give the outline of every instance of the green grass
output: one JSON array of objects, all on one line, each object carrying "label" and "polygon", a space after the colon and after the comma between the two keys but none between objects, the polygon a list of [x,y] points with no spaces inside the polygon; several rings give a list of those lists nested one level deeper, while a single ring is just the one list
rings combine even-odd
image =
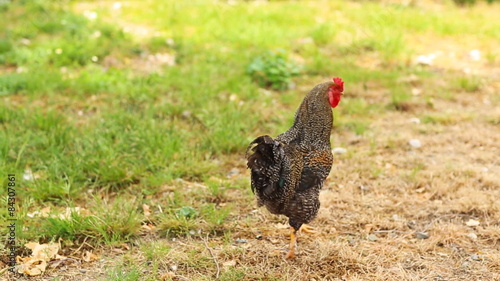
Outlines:
[{"label": "green grass", "polygon": [[[25,241],[65,239],[103,244],[117,244],[138,236],[141,223],[149,221],[156,225],[163,236],[191,235],[200,229],[215,235],[232,230],[227,226],[238,203],[228,194],[239,189],[248,189],[248,182],[222,183],[216,179],[224,178],[231,168],[241,162],[247,144],[258,134],[277,134],[287,129],[293,120],[293,113],[305,94],[304,89],[335,76],[342,77],[346,83],[346,96],[335,114],[338,131],[363,135],[370,131],[373,119],[380,113],[401,109],[408,105],[423,103],[419,97],[412,96],[410,83],[400,82],[402,77],[415,75],[421,80],[439,81],[440,74],[408,63],[416,54],[409,39],[421,36],[452,37],[466,36],[479,40],[500,40],[500,26],[493,15],[480,8],[456,9],[448,2],[446,11],[424,10],[418,7],[335,1],[316,3],[297,1],[273,1],[259,5],[244,0],[230,6],[224,1],[163,1],[151,0],[123,4],[119,20],[115,19],[109,1],[96,5],[97,19],[88,19],[83,12],[86,8],[78,1],[4,1],[0,8],[0,57],[0,170],[18,175],[19,217],[47,206],[60,213],[68,206],[81,206],[90,211],[89,215],[73,214],[68,218],[35,218],[23,221],[24,231],[18,235]],[[263,91],[245,71],[256,57],[281,48],[303,66],[302,74],[295,78],[286,74],[285,84],[297,84],[296,88]],[[443,87],[450,97],[459,92],[476,93],[486,83],[480,78],[449,72],[444,74],[452,78]],[[150,57],[157,53],[175,55],[175,65],[148,66]],[[109,273],[109,280],[137,280],[139,271],[136,267],[125,273],[119,268]],[[141,38],[124,30],[125,22],[148,29],[150,37]],[[146,219],[140,209],[144,203],[163,208]],[[423,123],[450,123],[447,116],[425,115]],[[244,271],[230,270],[220,277],[229,280],[243,277]],[[188,189],[178,179],[203,184]],[[26,169],[33,172],[34,180],[22,179]],[[248,191],[241,200],[252,203],[252,195]],[[488,61],[495,64],[497,55],[490,53]],[[164,192],[165,185],[174,186],[175,191]],[[375,98],[369,95],[374,91],[380,94]],[[498,117],[490,122],[498,125]]]}]

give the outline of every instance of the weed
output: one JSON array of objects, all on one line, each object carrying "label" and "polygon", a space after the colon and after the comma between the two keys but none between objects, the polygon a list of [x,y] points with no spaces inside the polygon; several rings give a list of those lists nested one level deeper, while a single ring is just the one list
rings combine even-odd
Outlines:
[{"label": "weed", "polygon": [[107,274],[106,281],[136,281],[140,280],[142,270],[138,267],[134,265],[130,266],[121,266],[113,268],[110,269]]},{"label": "weed", "polygon": [[262,87],[270,87],[279,90],[283,90],[290,87],[292,77],[299,75],[300,71],[300,67],[297,63],[290,59],[286,52],[283,49],[278,51],[269,51],[265,54],[257,57],[251,62],[247,69],[247,73]]},{"label": "weed", "polygon": [[191,207],[183,206],[175,212],[178,217],[187,219],[191,219],[197,217],[199,213],[194,209]]},{"label": "weed", "polygon": [[478,77],[474,76],[464,76],[457,79],[456,80],[456,85],[458,89],[471,93],[472,92],[477,92],[481,87],[481,81]]}]

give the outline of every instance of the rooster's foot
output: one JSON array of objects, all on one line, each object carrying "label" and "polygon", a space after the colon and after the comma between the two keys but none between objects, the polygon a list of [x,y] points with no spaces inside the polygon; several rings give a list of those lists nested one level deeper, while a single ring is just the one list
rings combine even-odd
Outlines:
[{"label": "rooster's foot", "polygon": [[304,224],[300,227],[300,231],[302,231],[309,234],[313,234],[318,233],[318,232],[314,230],[314,228],[305,224]]}]

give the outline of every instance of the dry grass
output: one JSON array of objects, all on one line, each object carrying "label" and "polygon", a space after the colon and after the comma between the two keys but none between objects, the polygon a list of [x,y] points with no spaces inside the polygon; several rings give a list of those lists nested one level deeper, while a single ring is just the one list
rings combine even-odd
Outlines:
[{"label": "dry grass", "polygon": [[[334,145],[347,147],[348,153],[336,157],[334,166],[321,194],[322,207],[317,218],[312,224],[319,233],[299,236],[299,257],[295,260],[284,260],[289,234],[286,218],[272,215],[263,209],[257,209],[248,200],[248,190],[232,189],[218,204],[232,203],[238,208],[232,211],[230,220],[222,226],[224,235],[209,237],[205,246],[203,231],[191,236],[166,239],[148,235],[125,255],[103,254],[124,264],[144,265],[156,261],[159,274],[151,278],[163,278],[175,280],[211,280],[217,277],[223,280],[499,280],[500,274],[500,207],[497,201],[500,196],[499,166],[497,158],[500,135],[497,128],[481,116],[486,106],[480,103],[470,103],[465,110],[474,117],[466,121],[431,124],[413,124],[408,119],[413,115],[406,112],[389,111],[374,118],[369,135],[359,136],[344,132],[333,132]],[[456,97],[458,101],[440,102],[451,119],[463,113],[461,102],[467,99],[465,94]],[[229,183],[245,180],[249,177],[242,160],[235,158],[241,174],[227,178]],[[407,143],[410,138],[419,138],[424,146],[417,149],[411,148]],[[417,112],[413,114],[433,114],[442,110],[436,107],[428,112]],[[428,239],[416,238],[415,232],[428,233]],[[498,109],[492,105],[487,110],[493,115],[498,115]],[[472,219],[480,223],[476,226],[466,225]],[[236,243],[237,238],[246,239],[247,243]],[[152,269],[140,267],[146,272]],[[192,184],[185,183],[188,190]]]},{"label": "dry grass", "polygon": [[[284,261],[289,231],[284,217],[278,218],[261,209],[252,211],[244,200],[233,213],[232,224],[225,227],[232,230],[225,238],[211,238],[209,244],[221,269],[221,277],[244,275],[245,280],[498,280],[500,276],[500,204],[500,184],[498,159],[500,136],[497,126],[488,122],[481,112],[488,112],[490,116],[499,116],[498,106],[468,101],[470,94],[458,94],[456,100],[442,101],[431,109],[412,113],[402,112],[387,112],[376,117],[370,128],[370,134],[363,136],[342,132],[333,134],[334,144],[348,148],[348,154],[337,156],[330,176],[321,194],[322,209],[312,225],[321,233],[310,236],[302,234],[299,239],[300,256],[294,261]],[[216,277],[216,266],[199,238],[178,239],[164,242],[173,248],[165,258],[166,268],[176,264],[175,279],[210,279]],[[444,112],[453,121],[436,124],[411,124],[409,117]],[[416,149],[408,146],[408,139],[418,138],[424,146]],[[197,265],[193,265],[193,256],[188,254],[191,249],[200,257]],[[420,239],[415,236],[416,231],[429,234],[428,239]],[[480,222],[476,227],[466,225],[472,219]],[[248,239],[247,243],[239,244],[234,241],[238,238]],[[467,120],[460,119],[464,111],[472,117]],[[239,195],[227,199],[237,203]],[[493,98],[484,92],[475,94]],[[248,171],[239,177],[249,178]]]}]

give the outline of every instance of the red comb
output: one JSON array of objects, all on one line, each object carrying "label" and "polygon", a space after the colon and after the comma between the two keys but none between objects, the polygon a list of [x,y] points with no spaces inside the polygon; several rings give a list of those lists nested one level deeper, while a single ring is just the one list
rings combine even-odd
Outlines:
[{"label": "red comb", "polygon": [[344,88],[343,87],[344,83],[341,78],[337,77],[335,78],[333,78],[333,82],[336,84],[331,87],[341,92],[343,92]]}]

